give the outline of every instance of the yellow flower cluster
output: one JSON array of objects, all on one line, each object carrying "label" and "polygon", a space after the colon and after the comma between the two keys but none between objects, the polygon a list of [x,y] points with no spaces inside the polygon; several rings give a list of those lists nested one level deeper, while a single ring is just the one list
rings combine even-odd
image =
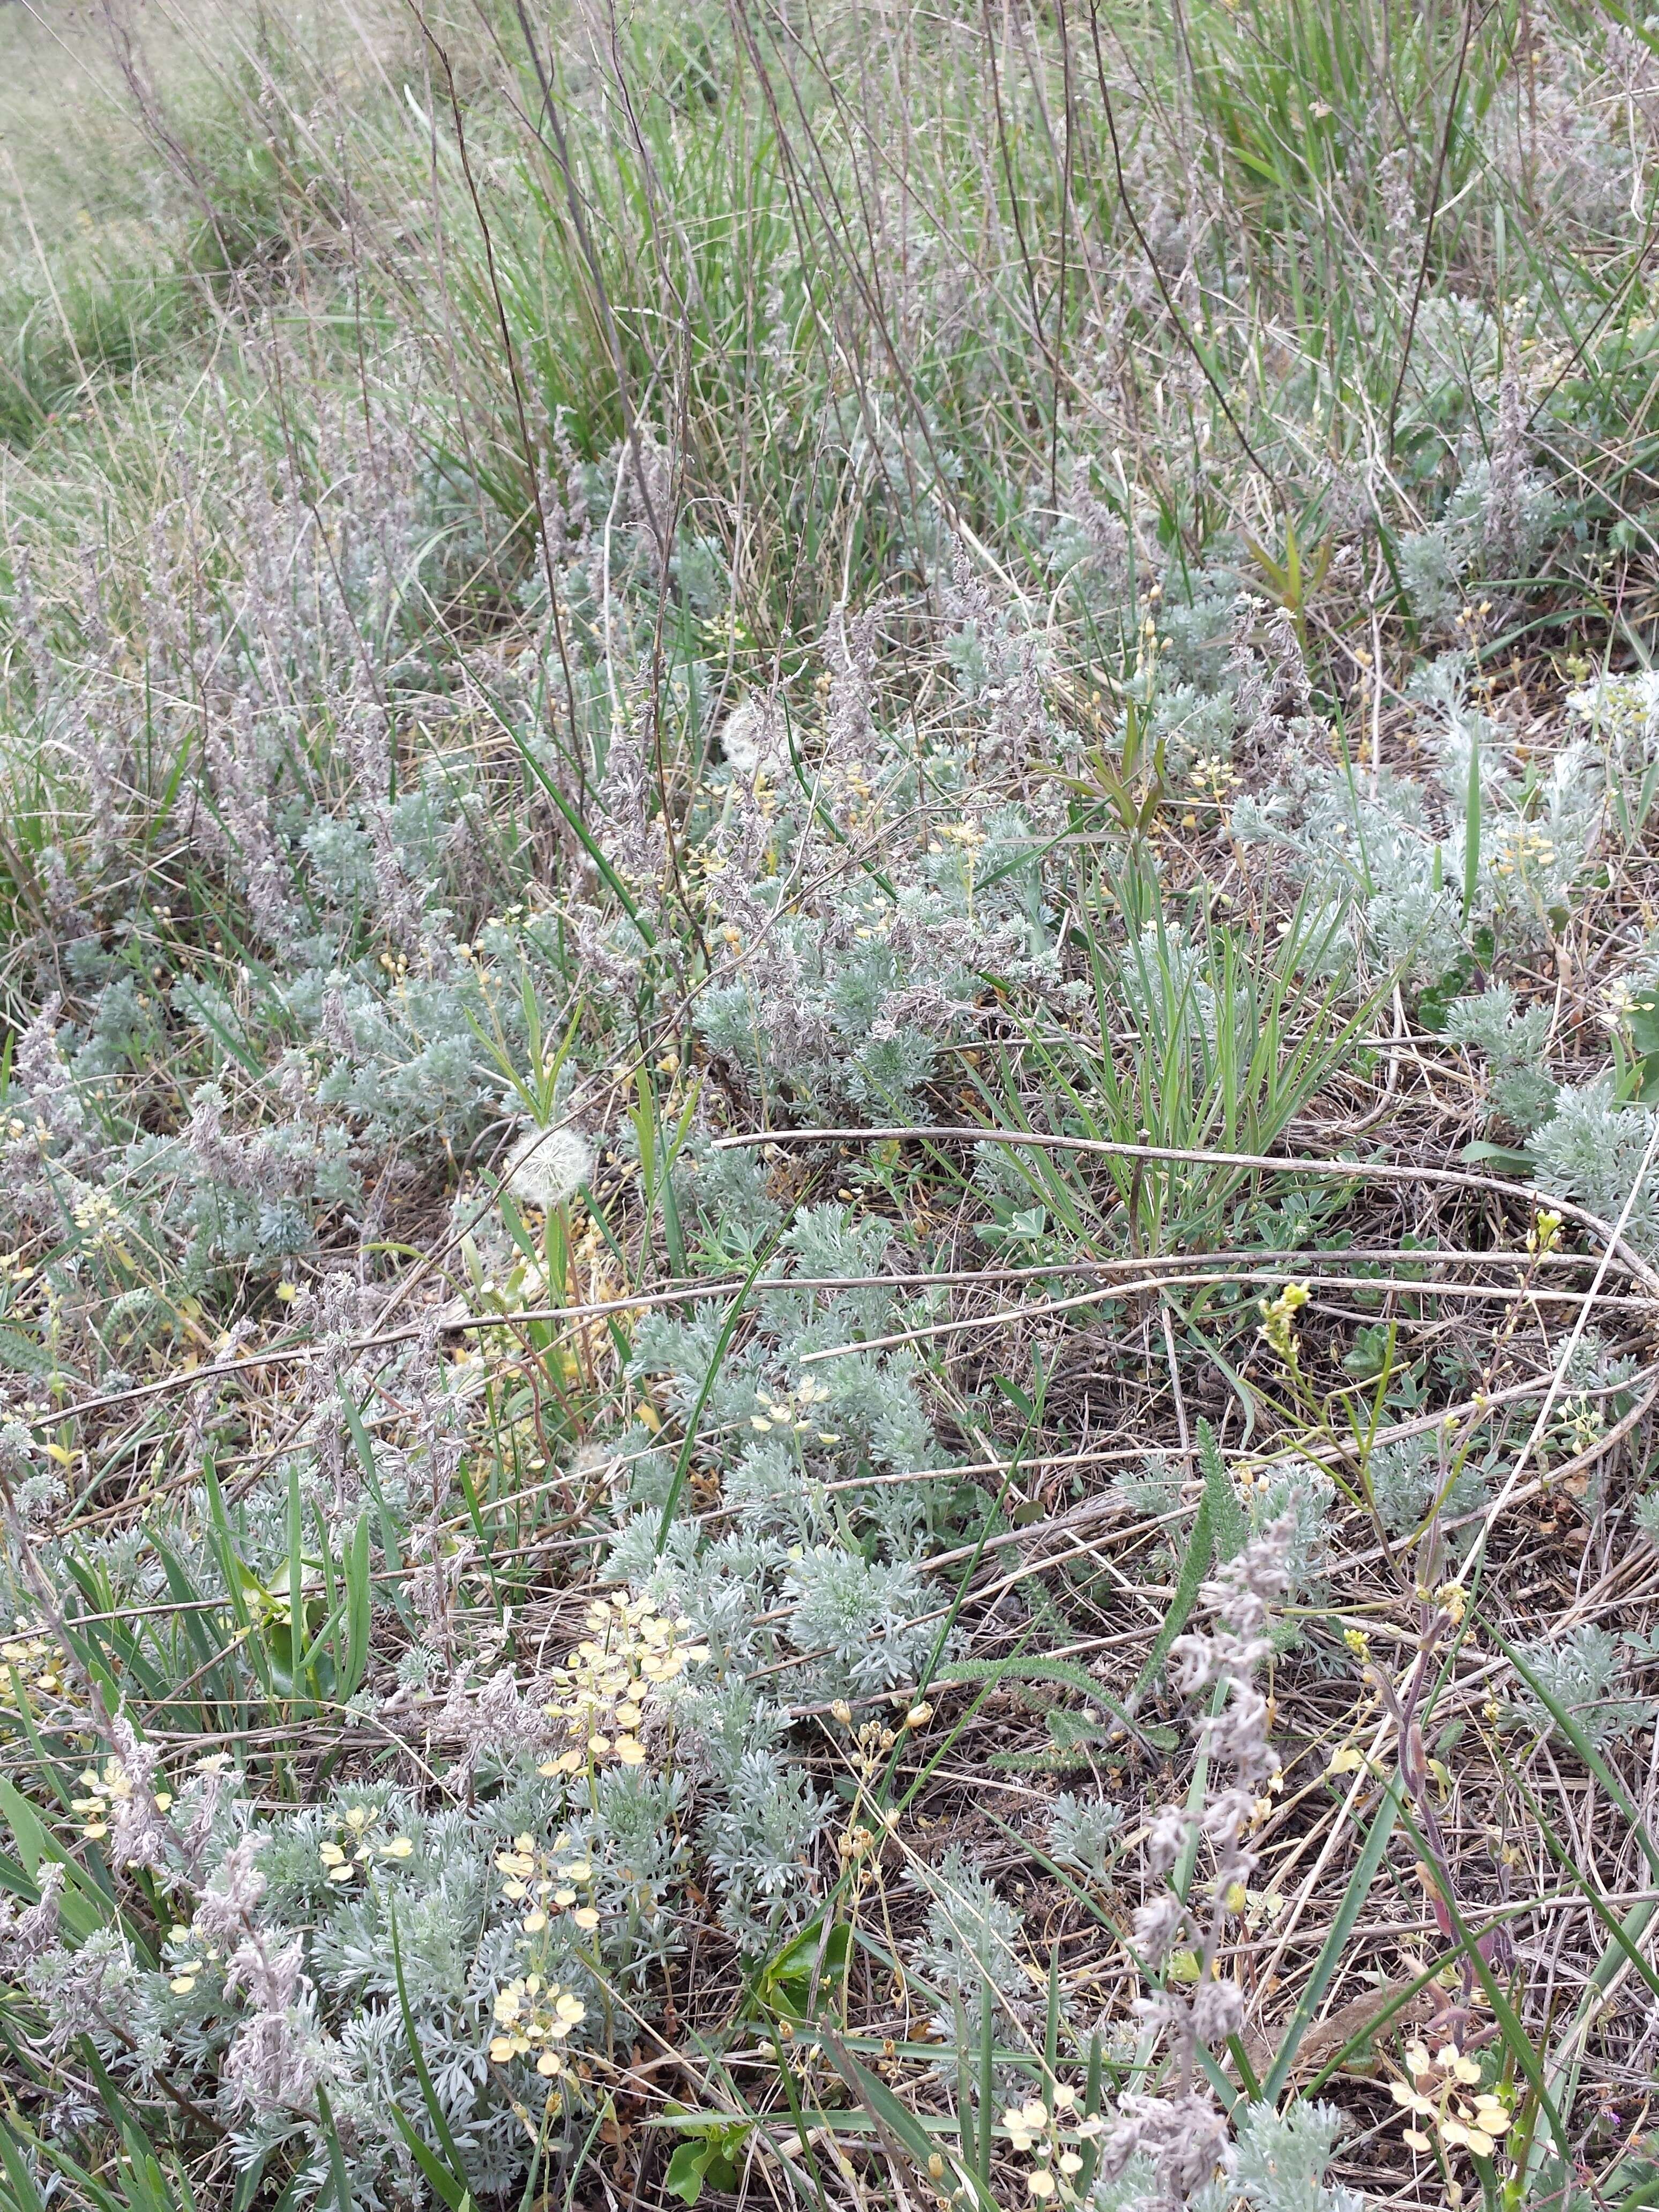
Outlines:
[{"label": "yellow flower cluster", "polygon": [[1310,1302],[1310,1285],[1291,1283],[1272,1300],[1263,1298],[1258,1302],[1262,1318],[1261,1334],[1275,1353],[1288,1363],[1295,1358],[1294,1328],[1297,1313]]},{"label": "yellow flower cluster", "polygon": [[1219,805],[1230,791],[1239,785],[1242,779],[1222,756],[1217,754],[1199,758],[1190,773],[1190,782],[1199,799]]},{"label": "yellow flower cluster", "polygon": [[793,1390],[776,1400],[763,1395],[760,1402],[764,1410],[750,1415],[750,1425],[757,1433],[769,1433],[777,1429],[799,1435],[816,1431],[818,1443],[831,1444],[840,1442],[839,1435],[817,1429],[817,1418],[811,1408],[828,1401],[830,1392],[809,1376],[802,1379]]},{"label": "yellow flower cluster", "polygon": [[1561,1402],[1561,1431],[1567,1450],[1575,1456],[1589,1449],[1600,1438],[1606,1427],[1605,1413],[1586,1391],[1566,1395]]},{"label": "yellow flower cluster", "polygon": [[1639,1000],[1628,977],[1615,977],[1601,992],[1605,1020],[1613,1027],[1618,1027],[1635,1012],[1649,1012],[1654,1010],[1651,1000]]},{"label": "yellow flower cluster", "polygon": [[563,2059],[554,2045],[565,2040],[586,2016],[586,2007],[573,1995],[534,1972],[506,1984],[495,1996],[493,2015],[500,2032],[489,2043],[489,2054],[493,2062],[505,2065],[515,2059],[534,2057],[537,2074],[547,2079],[563,2071]]},{"label": "yellow flower cluster", "polygon": [[1524,876],[1531,868],[1551,866],[1556,856],[1553,842],[1542,834],[1528,827],[1514,830],[1505,840],[1493,865],[1494,872],[1504,878],[1518,873]]},{"label": "yellow flower cluster", "polygon": [[76,1224],[82,1231],[90,1251],[111,1250],[128,1266],[133,1263],[122,1242],[128,1227],[113,1202],[103,1191],[88,1190],[75,1202],[72,1211]]},{"label": "yellow flower cluster", "polygon": [[935,836],[929,840],[927,849],[931,855],[939,855],[949,847],[954,847],[959,854],[969,916],[972,918],[975,869],[978,856],[987,840],[985,830],[970,817],[960,822],[939,825]]},{"label": "yellow flower cluster", "polygon": [[1527,1234],[1526,1249],[1529,1255],[1538,1255],[1553,1253],[1559,1247],[1564,1217],[1557,1211],[1539,1209]]},{"label": "yellow flower cluster", "polygon": [[561,1858],[570,1849],[568,1835],[556,1838],[551,1855],[538,1850],[534,1838],[527,1833],[517,1836],[511,1849],[496,1854],[495,1866],[504,1875],[503,1893],[509,1900],[529,1906],[522,1923],[525,1933],[532,1936],[545,1929],[552,1915],[568,1910],[572,1922],[585,1932],[592,1932],[599,1924],[599,1914],[592,1904],[578,1904],[582,1887],[592,1888],[592,1871],[590,1863],[580,1854]]},{"label": "yellow flower cluster", "polygon": [[549,1717],[567,1722],[576,1741],[564,1753],[538,1767],[543,1775],[575,1774],[613,1758],[624,1765],[641,1765],[647,1755],[638,1736],[645,1697],[675,1680],[689,1664],[708,1661],[708,1646],[683,1642],[690,1623],[659,1613],[649,1601],[617,1597],[590,1605],[586,1616],[589,1634],[568,1654],[565,1666],[553,1670],[558,1694],[544,1708]]},{"label": "yellow flower cluster", "polygon": [[0,1698],[10,1698],[13,1682],[12,1668],[29,1674],[32,1686],[48,1694],[60,1692],[64,1687],[64,1654],[52,1642],[25,1632],[0,1644],[0,1659],[7,1671],[0,1677]]},{"label": "yellow flower cluster", "polygon": [[1098,2115],[1076,2116],[1077,2091],[1066,2083],[1054,2083],[1048,2104],[1036,2098],[1000,2113],[1000,2124],[1016,2154],[1034,2154],[1037,2162],[1025,2178],[1028,2194],[1040,2203],[1053,2199],[1066,2205],[1077,2200],[1074,2177],[1083,2170],[1084,2159],[1072,2145],[1076,2141],[1085,2141],[1103,2132],[1104,2123]]},{"label": "yellow flower cluster", "polygon": [[[1502,2097],[1491,2091],[1468,2094],[1480,2079],[1480,2063],[1462,2053],[1455,2043],[1448,2043],[1431,2055],[1425,2043],[1414,2041],[1407,2046],[1405,2056],[1411,2079],[1391,2083],[1391,2095],[1413,2120],[1425,2120],[1447,2147],[1463,2148],[1478,2156],[1492,2156],[1513,2116]],[[1421,2127],[1409,2124],[1404,2130],[1404,2142],[1419,2151],[1432,2148],[1432,2136]]]},{"label": "yellow flower cluster", "polygon": [[[107,1835],[110,1814],[132,1796],[132,1784],[118,1756],[111,1755],[104,1763],[101,1771],[89,1767],[78,1778],[86,1795],[70,1801],[72,1809],[84,1817],[83,1832],[88,1840],[98,1840]],[[154,1802],[158,1810],[166,1811],[173,1802],[170,1793],[156,1792]]]},{"label": "yellow flower cluster", "polygon": [[340,1887],[350,1881],[360,1869],[370,1864],[375,1856],[394,1861],[410,1857],[415,1846],[407,1835],[395,1834],[388,1838],[372,1839],[368,1832],[380,1817],[373,1807],[359,1805],[347,1808],[343,1823],[343,1840],[327,1840],[319,1845],[319,1855],[330,1881]]},{"label": "yellow flower cluster", "polygon": [[934,854],[940,853],[946,842],[957,845],[971,863],[973,857],[986,842],[986,833],[977,822],[969,817],[958,822],[937,825],[934,839],[928,844],[928,852]]},{"label": "yellow flower cluster", "polygon": [[[187,1954],[173,1960],[174,1971],[169,1984],[172,1991],[179,1995],[189,1995],[194,1990],[198,1978],[211,1966],[219,1963],[222,1954],[216,1947],[209,1947],[198,1955]],[[180,1925],[172,1930],[173,1938],[181,1942],[188,1938],[191,1931],[188,1927]]]},{"label": "yellow flower cluster", "polygon": [[[493,930],[514,931],[522,927],[527,918],[532,921],[536,918],[526,905],[520,902],[509,905],[501,915],[493,915],[480,924],[479,934]],[[460,944],[457,949],[461,957],[470,959],[482,958],[480,948],[474,945]]]}]

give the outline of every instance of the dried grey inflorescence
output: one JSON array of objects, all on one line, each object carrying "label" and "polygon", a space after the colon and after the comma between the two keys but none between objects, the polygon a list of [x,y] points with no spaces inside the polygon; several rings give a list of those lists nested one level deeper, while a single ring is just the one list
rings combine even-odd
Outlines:
[{"label": "dried grey inflorescence", "polygon": [[26,1966],[50,1949],[58,1936],[59,1904],[65,1875],[64,1866],[50,1859],[41,1863],[37,1878],[39,1895],[35,1903],[19,1912],[10,1897],[0,1900],[0,1969],[9,1978],[20,1979]]},{"label": "dried grey inflorescence", "polygon": [[241,1838],[221,1863],[211,1881],[199,1893],[192,1924],[195,1931],[206,1940],[216,1943],[239,1942],[250,1932],[255,1909],[266,1892],[266,1880],[256,1863],[264,1838],[251,1832]]},{"label": "dried grey inflorescence", "polygon": [[245,1990],[252,2006],[227,2052],[221,2076],[232,2102],[249,2108],[256,2116],[303,2108],[317,2077],[318,2063],[308,2021],[300,2002],[308,1986],[302,1971],[305,1943],[298,1936],[273,1956],[257,1933],[242,1942],[233,1955],[225,1976],[226,1992]]},{"label": "dried grey inflorescence", "polygon": [[1218,2049],[1243,2027],[1243,1992],[1218,1966],[1229,1922],[1243,1910],[1244,1887],[1257,1860],[1246,1838],[1281,1762],[1268,1737],[1268,1706],[1254,1674],[1272,1648],[1266,1632],[1273,1609],[1289,1587],[1294,1519],[1284,1515],[1202,1587],[1201,1600],[1214,1626],[1179,1638],[1171,1648],[1173,1686],[1188,1698],[1219,1689],[1223,1701],[1198,1724],[1212,1782],[1201,1809],[1169,1806],[1154,1820],[1146,1847],[1148,1868],[1164,1881],[1200,1838],[1211,1848],[1214,1902],[1206,1916],[1194,1903],[1190,1879],[1184,1896],[1166,1887],[1140,1907],[1134,1918],[1134,1944],[1149,1972],[1159,1972],[1180,1946],[1194,1954],[1198,1970],[1187,1995],[1167,1984],[1136,2002],[1142,2018],[1166,2038],[1173,2067],[1173,2085],[1162,2094],[1136,2094],[1121,2099],[1103,2157],[1107,2172],[1120,2173],[1138,2152],[1152,2156],[1166,2201],[1182,2205],[1231,2162],[1230,2125],[1197,2062],[1199,2047]]},{"label": "dried grey inflorescence", "polygon": [[162,1872],[168,1869],[173,1835],[151,1785],[161,1761],[154,1747],[140,1741],[125,1716],[117,1716],[111,1728],[119,1770],[110,1798],[109,1835],[111,1856],[118,1866]]}]

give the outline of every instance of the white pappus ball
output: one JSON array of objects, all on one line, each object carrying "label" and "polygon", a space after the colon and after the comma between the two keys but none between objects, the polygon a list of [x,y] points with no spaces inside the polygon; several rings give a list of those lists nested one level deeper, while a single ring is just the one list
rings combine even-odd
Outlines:
[{"label": "white pappus ball", "polygon": [[530,1126],[522,1132],[501,1166],[504,1187],[521,1203],[544,1212],[556,1206],[572,1195],[591,1176],[597,1158],[591,1140],[579,1130],[563,1126],[543,1129]]}]

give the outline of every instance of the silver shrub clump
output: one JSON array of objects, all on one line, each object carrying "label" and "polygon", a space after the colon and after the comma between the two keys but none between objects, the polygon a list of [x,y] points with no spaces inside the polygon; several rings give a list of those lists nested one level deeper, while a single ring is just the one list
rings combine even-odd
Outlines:
[{"label": "silver shrub clump", "polygon": [[[1104,2149],[1103,2169],[1109,2177],[1121,2172],[1138,2152],[1152,2156],[1164,2199],[1182,2205],[1234,2164],[1228,2122],[1196,2063],[1200,2045],[1218,2048],[1243,2027],[1243,1998],[1236,1981],[1217,1970],[1228,1920],[1243,1909],[1245,1885],[1258,1860],[1246,1839],[1281,1762],[1268,1740],[1269,1706],[1253,1676],[1271,1648],[1266,1632],[1273,1607],[1289,1587],[1294,1516],[1286,1513],[1204,1584],[1200,1598],[1216,1626],[1178,1638],[1171,1647],[1173,1685],[1187,1698],[1222,1686],[1220,1707],[1199,1723],[1199,1739],[1210,1761],[1211,1791],[1200,1810],[1168,1806],[1153,1820],[1146,1846],[1147,1865],[1166,1886],[1136,1911],[1133,1940],[1148,1972],[1158,1972],[1183,1948],[1195,1954],[1199,1966],[1187,1994],[1163,1987],[1138,2000],[1136,2008],[1150,2028],[1167,2036],[1174,2063],[1173,2085],[1160,2094],[1126,2093]],[[1212,1901],[1206,1914],[1194,1901],[1191,1875],[1181,1892],[1169,1880],[1199,1835],[1209,1842],[1215,1859]]]}]

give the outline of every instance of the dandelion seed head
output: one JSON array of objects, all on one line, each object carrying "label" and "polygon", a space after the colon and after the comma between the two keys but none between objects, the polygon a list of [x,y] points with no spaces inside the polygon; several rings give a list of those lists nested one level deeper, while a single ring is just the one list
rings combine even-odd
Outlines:
[{"label": "dandelion seed head", "polygon": [[592,1175],[596,1156],[592,1145],[582,1133],[563,1126],[542,1130],[532,1127],[525,1130],[503,1164],[502,1176],[506,1189],[520,1203],[542,1211],[550,1211],[570,1198]]}]

